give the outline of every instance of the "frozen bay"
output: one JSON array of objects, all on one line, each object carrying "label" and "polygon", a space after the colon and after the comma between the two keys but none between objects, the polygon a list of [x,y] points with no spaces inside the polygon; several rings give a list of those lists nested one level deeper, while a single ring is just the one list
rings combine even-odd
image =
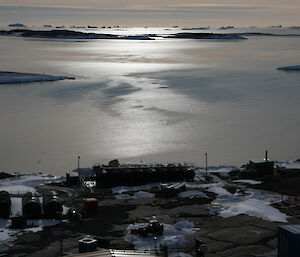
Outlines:
[{"label": "frozen bay", "polygon": [[[75,77],[76,81],[61,81],[0,86],[0,112],[1,118],[0,155],[1,171],[45,171],[56,174],[62,174],[75,168],[77,164],[77,156],[81,155],[81,166],[87,166],[117,158],[123,161],[185,161],[203,165],[205,152],[209,152],[209,163],[214,164],[230,164],[239,165],[253,158],[264,157],[264,149],[269,149],[271,159],[293,159],[299,157],[299,131],[300,118],[298,111],[300,106],[299,95],[299,83],[300,73],[289,73],[277,70],[277,67],[298,65],[300,61],[300,37],[284,37],[250,36],[248,40],[238,41],[213,40],[169,39],[159,38],[151,41],[105,40],[58,40],[5,37],[0,37],[0,70],[17,72],[42,73],[51,75]],[[166,31],[153,28],[154,33]],[[129,31],[115,31],[123,35]],[[136,29],[140,35],[144,29]]]}]

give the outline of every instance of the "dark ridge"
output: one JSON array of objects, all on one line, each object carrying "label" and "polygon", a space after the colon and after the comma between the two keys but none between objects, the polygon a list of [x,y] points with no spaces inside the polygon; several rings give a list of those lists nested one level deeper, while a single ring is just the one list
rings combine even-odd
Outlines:
[{"label": "dark ridge", "polygon": [[50,31],[39,30],[35,31],[35,30],[20,29],[17,29],[8,31],[2,30],[0,31],[0,35],[5,35],[3,36],[9,35],[22,37],[43,38],[75,39],[121,39],[142,40],[152,40],[149,35],[124,36],[120,36],[111,34],[105,34],[87,33],[78,31],[66,30],[48,30]]},{"label": "dark ridge", "polygon": [[243,33],[232,33],[233,35],[248,36],[263,36],[280,37],[299,37],[300,35],[300,34],[276,34],[270,33],[254,32],[247,32]]},{"label": "dark ridge", "polygon": [[12,175],[8,173],[2,172],[0,172],[0,179],[4,179],[8,178],[15,177],[15,175]]},{"label": "dark ridge", "polygon": [[63,30],[52,30],[48,31],[28,31],[21,34],[22,37],[44,37],[55,38],[59,37],[78,38],[97,38],[105,36],[105,37],[114,38],[118,38],[118,36],[110,34],[101,34],[89,33],[85,33],[77,31]]},{"label": "dark ridge", "polygon": [[167,38],[175,38],[194,39],[224,39],[229,40],[227,39],[234,40],[241,40],[248,39],[238,34],[228,34],[210,33],[178,33],[173,35],[167,36],[164,37]]}]

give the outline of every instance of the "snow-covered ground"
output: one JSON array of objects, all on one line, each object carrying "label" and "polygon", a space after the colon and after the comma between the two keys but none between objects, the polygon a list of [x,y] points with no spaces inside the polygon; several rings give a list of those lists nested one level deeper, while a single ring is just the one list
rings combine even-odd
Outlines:
[{"label": "snow-covered ground", "polygon": [[147,198],[153,198],[154,196],[154,194],[147,192],[143,191],[139,191],[134,193],[132,194],[134,195],[124,194],[119,194],[115,195],[115,198],[118,199],[130,199]]},{"label": "snow-covered ground", "polygon": [[277,166],[280,168],[287,169],[300,169],[300,160],[287,160],[283,161],[276,161],[275,164]]},{"label": "snow-covered ground", "polygon": [[[240,169],[235,166],[226,166],[220,165],[222,166],[208,166],[207,170],[208,173],[228,173],[235,170],[239,170]],[[206,169],[204,167],[200,167],[196,169],[196,173],[200,172],[202,175],[205,171],[206,173]]]},{"label": "snow-covered ground", "polygon": [[280,201],[280,195],[272,195],[264,194],[258,190],[250,189],[245,190],[243,193],[238,192],[233,195],[224,188],[225,182],[219,182],[211,185],[208,190],[219,195],[212,203],[212,207],[211,212],[225,218],[235,216],[241,214],[246,214],[250,216],[254,216],[265,220],[279,222],[287,222],[288,216],[277,209],[271,206],[271,204]]},{"label": "snow-covered ground", "polygon": [[[144,191],[149,190],[150,190],[154,188],[158,188],[161,184],[162,183],[149,183],[151,184],[147,184],[139,186],[122,186],[114,187],[111,189],[114,194],[116,199],[129,199],[146,198],[150,198],[154,197],[154,194],[147,192]],[[179,197],[184,198],[206,198],[207,196],[203,193],[199,191],[195,190],[191,190],[189,191],[183,192],[179,194]],[[189,189],[195,189],[204,188],[208,187],[207,184],[201,184],[197,182],[181,182]],[[162,184],[165,184],[170,185],[178,183],[178,182],[166,182]],[[127,194],[126,193],[126,192],[136,192],[131,195]]]},{"label": "snow-covered ground", "polygon": [[77,168],[73,170],[72,171],[72,172],[77,173],[78,173],[78,176],[83,177],[91,177],[95,175],[95,173],[93,169],[88,167],[89,168],[79,168],[79,169]]},{"label": "snow-covered ground", "polygon": [[[225,185],[226,187],[227,182],[214,175],[215,172],[223,172],[227,173],[236,169],[236,167],[230,166],[221,166],[223,167],[209,169],[208,172],[214,180],[214,183],[183,182],[188,190],[178,194],[179,197],[184,198],[202,198],[207,197],[203,190],[214,193],[218,196],[212,203],[211,213],[224,217],[229,217],[241,214],[246,214],[250,216],[254,216],[266,220],[280,222],[287,222],[287,215],[281,212],[277,209],[271,206],[272,203],[279,202],[281,199],[279,195],[271,195],[263,194],[261,191],[248,188],[243,188],[243,193],[239,192],[233,194],[226,190]],[[153,194],[145,192],[144,190],[148,190],[159,186],[161,183],[154,183],[141,186],[131,186],[133,187],[123,186],[112,188],[112,192],[116,193],[115,197],[118,199],[132,199],[149,197],[153,197]],[[249,180],[237,180],[233,182],[238,182],[248,184],[257,184],[261,181]],[[206,172],[205,169],[197,169],[197,178],[203,178]],[[127,192],[131,192],[135,192],[131,195],[123,193]],[[196,190],[201,189],[202,191]]]},{"label": "snow-covered ground", "polygon": [[[158,188],[161,184],[170,185],[179,183],[177,182],[166,182],[162,183],[158,182],[159,183],[151,183],[139,186],[119,186],[111,188],[112,192],[115,194],[120,194],[128,192],[143,191],[150,190],[154,188]],[[186,187],[187,188],[191,189],[204,188],[208,187],[207,184],[205,184],[197,182],[182,182]]]},{"label": "snow-covered ground", "polygon": [[35,232],[33,233],[40,231],[46,226],[53,226],[59,223],[59,221],[55,220],[46,219],[42,220],[27,220],[27,224],[29,224],[33,225],[33,227],[24,229],[11,229],[9,228],[11,224],[11,220],[4,219],[0,219],[0,257],[2,253],[7,252],[9,246],[12,245],[14,240],[16,240],[16,236],[24,233],[31,232]]},{"label": "snow-covered ground", "polygon": [[69,79],[71,78],[64,76],[56,76],[40,74],[23,73],[9,72],[0,72],[0,84],[8,84],[25,83],[38,82],[51,81],[55,81]]},{"label": "snow-covered ground", "polygon": [[[118,193],[120,194],[125,192],[136,191],[149,190],[156,187],[159,187],[161,183],[157,182],[159,183],[152,183],[139,186],[120,186],[114,187],[111,189],[114,194]],[[171,182],[170,184],[172,184]]]},{"label": "snow-covered ground", "polygon": [[[215,174],[217,173],[224,178],[229,177],[229,175],[228,173],[232,171],[238,170],[240,169],[235,166],[211,166],[207,167],[207,174]],[[206,176],[206,168],[202,167],[199,167],[195,169],[195,175],[196,179],[200,179],[204,177],[205,174]]]},{"label": "snow-covered ground", "polygon": [[[157,249],[159,249],[159,246],[162,245],[166,246],[170,249],[174,249],[181,248],[185,247],[187,245],[187,241],[185,238],[186,235],[191,234],[198,230],[198,228],[195,228],[193,223],[188,221],[180,221],[173,225],[169,224],[164,224],[164,231],[162,235],[156,237],[156,241]],[[131,242],[134,246],[136,250],[155,250],[155,243],[154,236],[145,237],[133,234],[131,232],[132,229],[136,229],[147,226],[147,223],[138,223],[130,225],[127,229],[127,233],[124,238],[127,241]]]},{"label": "snow-covered ground", "polygon": [[44,183],[51,182],[57,182],[62,180],[64,178],[51,175],[39,174],[29,174],[27,175],[17,175],[14,177],[0,180],[0,191],[4,190],[12,194],[19,194],[17,193],[23,194],[27,192],[36,192],[35,188],[40,185]]},{"label": "snow-covered ground", "polygon": [[200,191],[196,190],[192,190],[188,191],[185,191],[178,194],[179,197],[184,198],[190,198],[188,199],[197,198],[208,198],[206,194]]}]

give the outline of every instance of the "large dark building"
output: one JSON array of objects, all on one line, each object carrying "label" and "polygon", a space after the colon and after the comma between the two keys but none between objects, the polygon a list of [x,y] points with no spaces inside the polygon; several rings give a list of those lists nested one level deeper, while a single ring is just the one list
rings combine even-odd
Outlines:
[{"label": "large dark building", "polygon": [[96,175],[96,181],[98,187],[110,187],[124,185],[131,186],[138,185],[142,185],[147,183],[162,182],[190,181],[194,179],[195,174],[192,168],[186,165],[180,164],[177,165],[173,164],[161,165],[154,165],[153,166],[147,165],[143,166],[139,165],[119,165],[109,166],[101,165],[93,167]]}]

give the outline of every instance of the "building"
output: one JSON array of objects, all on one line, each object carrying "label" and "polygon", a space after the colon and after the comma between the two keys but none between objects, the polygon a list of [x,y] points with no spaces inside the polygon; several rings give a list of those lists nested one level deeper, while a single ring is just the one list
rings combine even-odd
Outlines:
[{"label": "building", "polygon": [[143,185],[143,184],[159,182],[193,181],[195,175],[194,170],[190,167],[186,165],[182,164],[159,164],[157,165],[130,165],[110,166],[101,165],[93,167],[95,171],[96,177],[96,183],[97,187],[111,187],[123,185],[130,186]]},{"label": "building", "polygon": [[159,255],[153,251],[143,251],[123,250],[117,250],[107,249],[103,249],[99,251],[89,252],[79,254],[69,255],[71,257],[154,257],[161,256]]}]

